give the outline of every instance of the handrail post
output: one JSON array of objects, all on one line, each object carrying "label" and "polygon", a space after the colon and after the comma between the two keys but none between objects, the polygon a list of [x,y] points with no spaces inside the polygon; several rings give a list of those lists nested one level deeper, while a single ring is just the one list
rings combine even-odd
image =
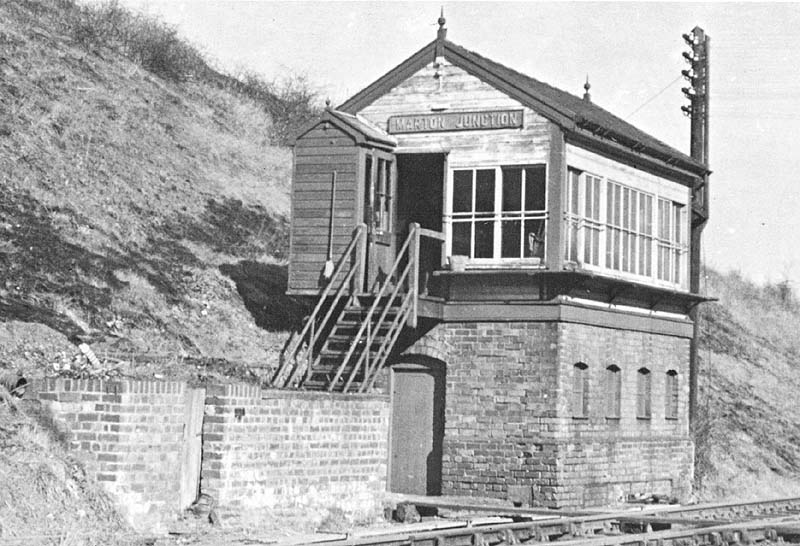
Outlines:
[{"label": "handrail post", "polygon": [[412,328],[416,328],[417,324],[417,314],[419,290],[419,266],[420,244],[420,225],[417,223],[411,223],[411,229],[412,237],[409,250],[409,260],[411,263],[411,267],[409,283],[409,294],[412,299],[412,307],[408,322],[408,325]]},{"label": "handrail post", "polygon": [[[365,381],[366,379],[366,375],[371,366],[370,361],[370,351],[372,343],[372,335],[371,316],[367,325],[367,340],[365,346],[366,355],[365,360]],[[377,325],[380,327],[380,324]]]}]

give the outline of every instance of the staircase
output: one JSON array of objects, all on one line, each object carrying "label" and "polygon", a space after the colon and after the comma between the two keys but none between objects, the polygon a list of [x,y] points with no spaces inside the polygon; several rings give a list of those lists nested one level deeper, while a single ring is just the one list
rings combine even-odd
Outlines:
[{"label": "staircase", "polygon": [[[410,304],[403,305],[403,298],[397,298],[395,302],[368,296],[354,296],[346,304],[321,345],[315,365],[307,371],[302,387],[312,390],[330,390],[346,392],[351,391],[363,392],[369,389],[378,371],[388,357],[409,316]],[[374,305],[375,311],[370,313]]]},{"label": "staircase", "polygon": [[380,371],[385,365],[405,324],[415,328],[417,319],[419,246],[421,234],[443,240],[441,234],[420,228],[418,224],[411,224],[408,237],[400,248],[394,263],[385,280],[373,294],[360,294],[356,287],[360,284],[359,272],[363,271],[363,251],[367,228],[362,224],[356,229],[352,241],[339,260],[328,284],[322,293],[315,308],[299,334],[290,340],[281,356],[281,363],[271,382],[272,387],[339,392],[366,392],[371,389]]}]

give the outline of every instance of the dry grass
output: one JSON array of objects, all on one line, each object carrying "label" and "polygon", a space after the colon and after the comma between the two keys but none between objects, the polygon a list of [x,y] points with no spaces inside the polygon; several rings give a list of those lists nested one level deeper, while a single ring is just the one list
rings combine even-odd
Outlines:
[{"label": "dry grass", "polygon": [[[44,323],[67,336],[90,335],[96,352],[173,355],[169,368],[177,367],[185,358],[227,360],[238,365],[270,366],[278,357],[274,353],[305,311],[301,303],[284,297],[285,287],[291,153],[277,146],[273,110],[284,99],[267,84],[256,79],[240,85],[195,67],[191,80],[159,72],[132,52],[132,41],[141,40],[174,52],[164,44],[180,38],[162,24],[130,14],[112,3],[85,9],[68,0],[53,2],[29,0],[0,4],[0,52],[5,60],[0,95],[0,239],[0,312],[5,319]],[[283,98],[293,98],[309,91],[297,87]],[[157,365],[142,366],[142,374],[159,373]],[[291,108],[302,108],[302,99]]]},{"label": "dry grass", "polygon": [[88,480],[82,465],[67,454],[60,440],[36,420],[36,408],[25,402],[21,411],[10,412],[7,406],[0,404],[0,484],[0,543],[11,546],[22,545],[70,545],[143,544],[142,540],[126,526],[108,498],[96,485]]},{"label": "dry grass", "polygon": [[796,394],[800,385],[800,375],[797,364],[800,353],[800,338],[796,335],[800,324],[800,308],[791,293],[777,285],[759,286],[735,274],[721,275],[713,271],[707,271],[708,294],[720,298],[719,303],[705,305],[701,314],[702,322],[700,415],[696,437],[698,492],[702,499],[771,497],[800,494],[800,408],[796,403]]}]

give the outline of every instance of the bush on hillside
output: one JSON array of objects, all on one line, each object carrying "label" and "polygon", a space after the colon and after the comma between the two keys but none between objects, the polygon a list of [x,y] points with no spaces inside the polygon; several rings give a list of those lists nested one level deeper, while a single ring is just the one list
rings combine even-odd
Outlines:
[{"label": "bush on hillside", "polygon": [[181,82],[196,80],[229,89],[256,102],[269,114],[273,121],[272,142],[284,145],[300,127],[320,113],[319,96],[305,76],[292,75],[280,81],[269,81],[252,72],[246,72],[236,77],[216,71],[196,47],[180,36],[176,28],[148,15],[136,14],[123,7],[115,0],[111,0],[95,5],[79,5],[73,0],[59,0],[60,20],[68,35],[79,45],[88,51],[98,53],[104,48],[118,52],[150,72],[168,81]]},{"label": "bush on hillside", "polygon": [[275,140],[283,145],[295,134],[298,129],[320,114],[320,110],[316,105],[319,99],[319,94],[314,90],[307,77],[302,75],[293,75],[280,82],[267,82],[259,76],[251,72],[246,72],[234,79],[239,85],[239,92],[262,104],[266,105],[273,121],[273,131]]}]

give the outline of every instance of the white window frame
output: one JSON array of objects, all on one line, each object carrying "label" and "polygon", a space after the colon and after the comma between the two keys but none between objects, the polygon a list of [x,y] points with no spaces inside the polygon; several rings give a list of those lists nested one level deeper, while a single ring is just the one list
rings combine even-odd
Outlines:
[{"label": "white window frame", "polygon": [[[669,199],[659,198],[657,207],[658,211],[657,215],[660,220],[662,207],[667,209],[665,230],[667,236],[662,236],[661,223],[657,227],[656,239],[657,259],[655,265],[657,278],[662,281],[680,284],[685,280],[686,274],[684,270],[686,258],[686,254],[683,250],[685,234],[683,233],[686,220],[686,206],[682,204]],[[662,275],[662,262],[664,266],[664,272]],[[679,223],[678,229],[674,226]]]},{"label": "white window frame", "polygon": [[[648,282],[671,288],[688,289],[688,205],[666,196],[587,171],[569,166],[568,170],[564,216],[565,238],[564,259],[569,263],[575,263],[582,268],[612,276]],[[615,186],[620,187],[620,197],[627,189],[635,206],[630,209],[636,216],[636,220],[630,220],[636,228],[627,227],[612,225],[612,219],[608,218],[609,189]],[[635,260],[632,266],[625,267],[622,249],[619,254],[620,268],[616,269],[608,262],[607,248],[608,240],[615,232],[619,232],[621,244],[626,239],[635,246],[630,247],[629,260]],[[600,188],[599,205],[599,219],[586,217],[586,189],[588,181],[595,185],[598,180]],[[668,228],[669,238],[659,238],[659,205],[661,201],[672,203],[670,222]],[[658,267],[659,250],[668,248],[672,259],[678,261],[677,267],[672,263],[671,273],[668,278],[661,278]],[[599,257],[587,253],[586,240],[588,232],[599,229]],[[646,197],[650,199],[650,233],[643,229],[639,204]],[[642,269],[640,259],[642,238],[648,248],[649,268]],[[680,216],[680,229],[676,231],[674,223],[676,209]],[[623,200],[621,196],[618,206],[622,215]],[[575,200],[575,178],[576,174],[578,196]]]},{"label": "white window frame", "polygon": [[[475,240],[474,231],[471,231],[471,249],[466,266],[470,268],[501,268],[510,267],[533,268],[543,268],[547,251],[547,234],[549,221],[548,182],[548,165],[543,162],[482,165],[459,165],[448,168],[444,220],[445,245],[447,257],[453,257],[453,224],[469,220],[472,224],[480,220],[479,215],[487,214],[485,219],[494,222],[492,258],[473,258]],[[477,174],[478,170],[493,170],[495,178],[494,191],[494,209],[492,213],[453,213],[454,172],[459,171],[472,171],[472,201],[474,209],[476,200]],[[544,220],[542,247],[542,258],[534,257],[522,257],[502,258],[502,226],[504,222],[521,221],[523,226],[526,220]],[[544,210],[524,211],[526,179],[525,168],[543,166],[545,183],[544,194]],[[524,210],[518,211],[502,211],[503,187],[503,169],[519,168],[523,171],[521,202]],[[520,241],[524,245],[526,241]]]}]

